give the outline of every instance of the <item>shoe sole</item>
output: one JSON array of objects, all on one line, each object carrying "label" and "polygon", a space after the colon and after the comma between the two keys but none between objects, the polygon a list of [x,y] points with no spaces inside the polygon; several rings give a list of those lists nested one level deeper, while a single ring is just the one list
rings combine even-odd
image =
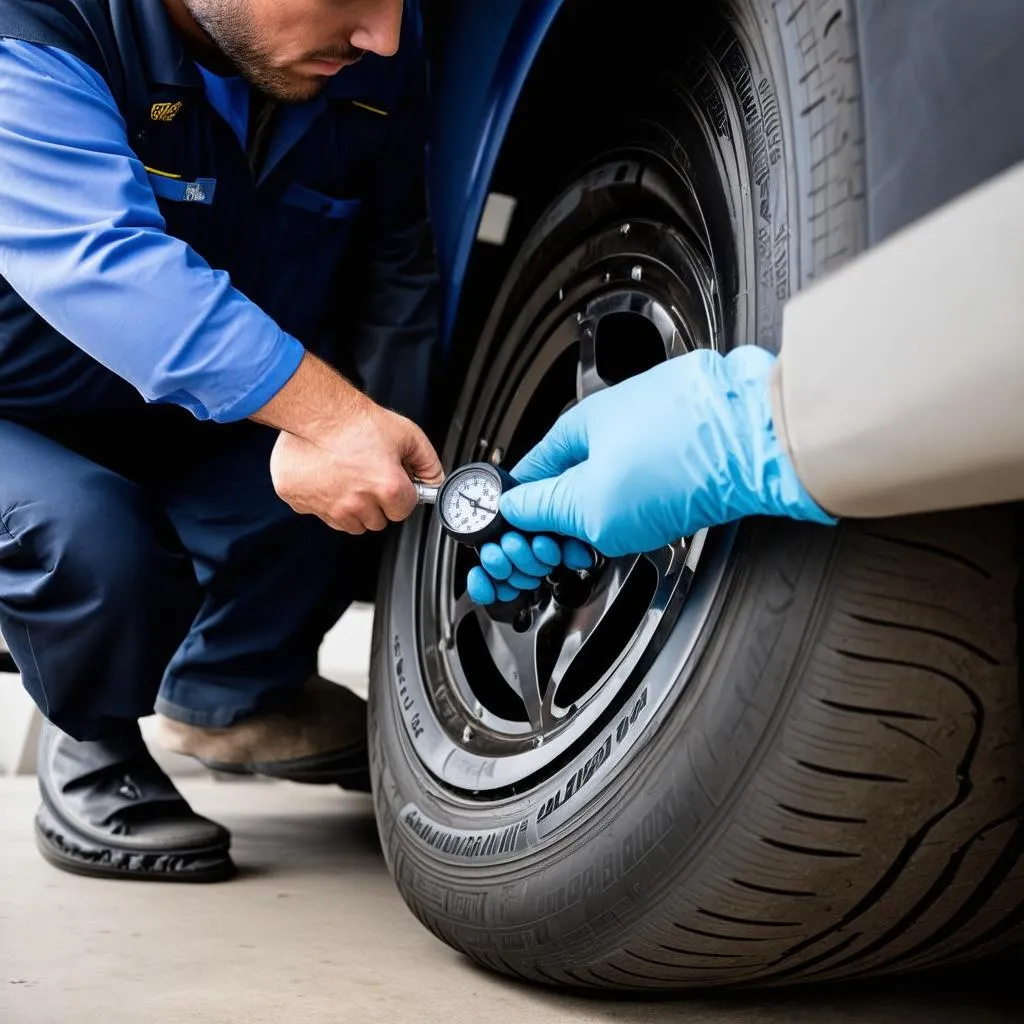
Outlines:
[{"label": "shoe sole", "polygon": [[144,852],[103,845],[82,836],[66,824],[45,801],[35,818],[35,833],[37,848],[46,861],[60,870],[83,876],[125,880],[182,883],[210,883],[228,880],[236,874],[236,868],[230,856],[228,843],[215,844],[204,848],[172,849]]},{"label": "shoe sole", "polygon": [[369,770],[364,747],[358,751],[341,754],[331,753],[281,762],[242,764],[234,764],[198,759],[209,770],[240,776],[261,776],[277,780],[316,785],[337,785],[344,789],[369,793],[371,789]]}]

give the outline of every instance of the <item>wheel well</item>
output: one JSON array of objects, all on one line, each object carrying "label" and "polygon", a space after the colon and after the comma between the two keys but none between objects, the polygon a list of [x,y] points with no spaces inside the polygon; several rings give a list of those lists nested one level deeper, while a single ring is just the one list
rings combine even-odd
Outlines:
[{"label": "wheel well", "polygon": [[[720,19],[728,0],[695,1],[666,5],[658,0],[632,0],[629,4],[607,0],[565,0],[534,62],[513,114],[488,191],[513,197],[517,201],[503,245],[474,242],[460,297],[449,367],[458,370],[466,365],[494,297],[527,233],[550,200],[581,173],[581,155],[587,151],[587,137],[616,112],[638,108],[643,100],[643,81],[659,68],[681,65],[713,19]],[[624,31],[624,25],[637,26],[634,37]]]}]

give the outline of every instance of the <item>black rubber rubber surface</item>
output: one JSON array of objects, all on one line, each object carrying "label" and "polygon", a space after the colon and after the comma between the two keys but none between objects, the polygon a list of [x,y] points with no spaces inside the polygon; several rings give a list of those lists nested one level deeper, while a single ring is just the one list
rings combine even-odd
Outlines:
[{"label": "black rubber rubber surface", "polygon": [[71,828],[44,800],[36,816],[34,827],[37,846],[44,859],[59,869],[82,876],[138,881],[182,883],[209,883],[230,880],[236,873],[236,868],[229,852],[230,842],[229,838],[206,847],[170,848],[149,852],[105,846]]},{"label": "black rubber rubber surface", "polygon": [[365,745],[341,752],[332,752],[284,761],[263,763],[256,762],[244,765],[223,763],[199,759],[206,768],[227,774],[252,775],[305,784],[326,785],[337,785],[344,789],[362,792],[370,792],[370,784]]},{"label": "black rubber rubber surface", "polygon": [[[1018,547],[1016,510],[1006,508],[823,528],[762,519],[742,525],[702,641],[675,699],[654,714],[628,756],[553,834],[479,858],[424,839],[423,817],[455,837],[480,829],[481,805],[446,789],[422,765],[400,711],[438,638],[402,632],[398,610],[415,584],[415,565],[393,547],[378,594],[370,709],[372,773],[379,826],[388,862],[406,901],[430,931],[484,966],[546,984],[644,991],[821,980],[917,968],[979,956],[1020,940],[1024,923],[1021,713],[1016,614]],[[726,283],[727,346],[747,340],[776,345],[786,296],[855,255],[863,246],[865,214],[856,35],[847,7],[836,0],[691,5],[660,33],[666,52],[646,55],[671,73],[635,80],[621,90],[621,108],[643,111],[621,138],[680,168],[710,200],[715,256]],[[525,229],[464,389],[447,450],[457,452],[472,424],[487,375],[503,357],[509,321],[544,275],[614,200],[597,193],[552,207]],[[535,820],[545,794],[537,787],[493,804],[491,824]],[[611,133],[622,111],[610,96],[603,120]]]}]

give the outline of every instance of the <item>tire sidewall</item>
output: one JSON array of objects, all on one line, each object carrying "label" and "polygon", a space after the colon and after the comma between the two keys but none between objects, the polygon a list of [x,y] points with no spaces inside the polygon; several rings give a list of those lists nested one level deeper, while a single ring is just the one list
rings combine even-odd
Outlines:
[{"label": "tire sidewall", "polygon": [[[727,577],[711,608],[702,649],[695,653],[692,679],[678,699],[655,706],[641,704],[642,686],[625,708],[630,742],[619,761],[611,761],[620,715],[558,774],[529,794],[472,810],[452,798],[422,766],[410,734],[407,700],[426,691],[414,682],[416,637],[395,624],[411,617],[395,612],[419,584],[407,571],[422,523],[416,516],[382,566],[372,653],[371,746],[375,804],[385,855],[403,893],[415,912],[442,938],[475,955],[534,956],[534,951],[555,949],[569,963],[577,951],[619,947],[628,928],[641,923],[651,904],[676,887],[688,864],[714,842],[716,823],[758,752],[785,718],[787,683],[796,675],[813,622],[825,603],[822,597],[841,532],[775,523],[746,523],[736,537]],[[824,240],[816,234],[815,182],[853,194],[858,163],[855,147],[844,145],[815,159],[811,117],[823,107],[837,112],[846,98],[841,87],[819,103],[795,58],[802,25],[787,21],[786,5],[735,3],[732,26],[742,43],[709,40],[707,55],[682,73],[690,95],[712,114],[704,159],[680,155],[680,166],[700,188],[709,176],[723,176],[731,183],[717,212],[713,235],[731,240],[731,250],[716,254],[731,269],[734,300],[728,309],[728,337],[777,348],[783,304],[796,282],[806,282],[861,247],[861,210],[852,200]],[[479,419],[488,395],[484,380],[498,353],[488,339],[501,339],[512,309],[560,242],[575,236],[580,207],[557,203],[543,216],[513,265],[472,363],[444,453],[449,462]],[[538,834],[538,814],[602,748],[610,755],[570,817],[549,834]],[[734,736],[728,764],[709,759],[707,737]]]}]

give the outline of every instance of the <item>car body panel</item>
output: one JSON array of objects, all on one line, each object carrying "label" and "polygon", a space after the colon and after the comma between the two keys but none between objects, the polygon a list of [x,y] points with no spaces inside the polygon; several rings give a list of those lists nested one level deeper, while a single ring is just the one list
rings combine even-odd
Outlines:
[{"label": "car body panel", "polygon": [[[929,4],[872,0],[848,0],[857,28],[866,152],[868,237],[871,245],[1024,158],[1024,131],[1014,113],[1014,102],[1024,94],[1024,62],[1018,53],[1024,38],[1024,4],[1017,0],[930,0]],[[478,226],[514,109],[560,8],[580,0],[421,0],[427,24],[433,95],[429,191],[444,290],[443,338],[450,345],[462,288],[476,242]],[[629,4],[595,7],[595,17],[620,16]]]},{"label": "car body panel", "polygon": [[1024,92],[1024,4],[1017,0],[931,0],[927,3],[857,0],[856,10],[866,144],[869,239],[872,245],[950,200],[1024,159],[1024,127],[1017,107]]},{"label": "car body panel", "polygon": [[429,192],[445,295],[443,330],[445,341],[450,339],[460,293],[492,175],[515,104],[539,48],[563,0],[457,0],[432,4],[428,1],[424,8],[431,65],[432,113]]}]

